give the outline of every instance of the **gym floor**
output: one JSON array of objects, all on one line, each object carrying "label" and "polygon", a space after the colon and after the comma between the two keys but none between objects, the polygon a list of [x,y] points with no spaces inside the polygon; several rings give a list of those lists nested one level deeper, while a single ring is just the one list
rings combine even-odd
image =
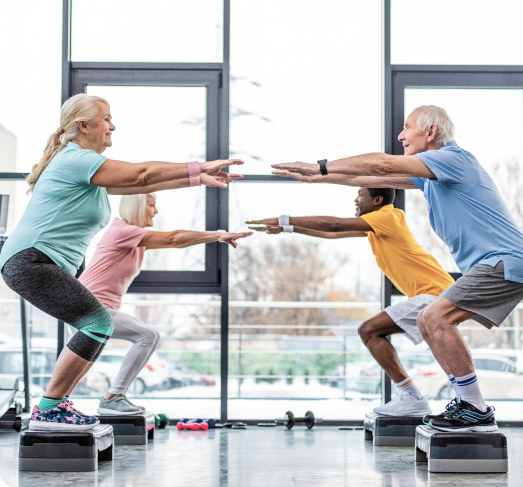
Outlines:
[{"label": "gym floor", "polygon": [[296,426],[291,432],[282,427],[268,429],[251,426],[246,430],[215,430],[193,432],[179,431],[173,427],[157,431],[155,440],[146,446],[117,446],[114,462],[100,463],[98,472],[62,473],[18,472],[18,453],[19,433],[0,431],[0,487],[31,486],[47,487],[68,486],[123,486],[127,487],[142,486],[223,486],[246,487],[269,486],[281,487],[338,486],[422,487],[427,486],[498,486],[521,486],[523,482],[523,429],[501,429],[508,437],[509,457],[509,474],[432,474],[427,472],[427,466],[414,464],[414,447],[373,447],[372,442],[365,442],[363,430],[346,431],[333,427],[317,427],[311,430]]}]

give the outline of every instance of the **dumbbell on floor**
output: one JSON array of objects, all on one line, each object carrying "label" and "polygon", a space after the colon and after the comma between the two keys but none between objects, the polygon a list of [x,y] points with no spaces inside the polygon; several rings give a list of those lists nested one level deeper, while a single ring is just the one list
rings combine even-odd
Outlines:
[{"label": "dumbbell on floor", "polygon": [[292,429],[295,424],[301,424],[305,425],[308,429],[312,429],[315,424],[323,421],[323,418],[315,418],[314,414],[310,411],[306,411],[305,417],[295,417],[291,411],[287,411],[284,418],[276,418],[276,423],[285,425],[288,430]]}]

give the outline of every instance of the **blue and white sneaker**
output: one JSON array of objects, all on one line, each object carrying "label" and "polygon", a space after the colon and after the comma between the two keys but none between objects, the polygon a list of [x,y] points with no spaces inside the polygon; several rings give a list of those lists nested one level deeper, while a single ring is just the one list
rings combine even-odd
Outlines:
[{"label": "blue and white sneaker", "polygon": [[456,408],[457,402],[460,400],[457,398],[455,398],[448,403],[445,408],[445,411],[439,414],[435,415],[429,414],[431,415],[425,415],[422,420],[425,425],[429,425],[430,421],[434,419],[441,419]]},{"label": "blue and white sneaker", "polygon": [[456,407],[450,411],[442,418],[437,418],[433,419],[429,422],[429,426],[440,431],[455,432],[493,432],[499,430],[495,419],[493,407],[488,407],[484,413],[469,403],[461,400],[456,403]]},{"label": "blue and white sneaker", "polygon": [[43,431],[82,431],[91,429],[95,427],[100,423],[98,419],[84,414],[74,409],[69,401],[63,401],[54,408],[48,411],[40,411],[37,405],[34,406],[32,413],[31,420],[29,424],[29,429]]}]

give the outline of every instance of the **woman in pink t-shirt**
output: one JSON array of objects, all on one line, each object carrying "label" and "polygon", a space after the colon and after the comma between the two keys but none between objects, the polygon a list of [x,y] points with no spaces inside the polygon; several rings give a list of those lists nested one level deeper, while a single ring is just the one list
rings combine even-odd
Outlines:
[{"label": "woman in pink t-shirt", "polygon": [[154,248],[184,248],[192,245],[222,241],[236,248],[236,240],[252,235],[252,232],[237,233],[177,230],[170,232],[149,231],[146,227],[153,227],[153,219],[157,213],[155,194],[122,196],[119,210],[121,219],[115,218],[104,234],[89,265],[78,280],[88,288],[110,313],[115,323],[112,338],[127,340],[133,343],[122,363],[118,374],[105,397],[100,399],[98,414],[139,414],[145,412],[145,408],[133,404],[125,397],[129,386],[146,363],[158,345],[161,336],[157,331],[136,318],[119,311],[121,300],[135,277],[139,274],[145,251]]}]

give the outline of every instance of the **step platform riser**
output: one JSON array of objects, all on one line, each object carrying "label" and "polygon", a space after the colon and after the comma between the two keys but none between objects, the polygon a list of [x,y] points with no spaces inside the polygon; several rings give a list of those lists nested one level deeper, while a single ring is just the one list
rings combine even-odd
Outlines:
[{"label": "step platform riser", "polygon": [[508,457],[506,436],[501,433],[448,433],[435,430],[427,426],[421,426],[416,429],[416,462],[428,462],[428,472],[471,473],[503,473],[508,471]]},{"label": "step platform riser", "polygon": [[373,440],[375,446],[413,446],[415,443],[415,434],[417,426],[422,424],[422,417],[401,417],[383,416],[372,413],[368,413],[365,417],[364,424],[366,440]]},{"label": "step platform riser", "polygon": [[99,425],[91,430],[76,432],[60,432],[27,430],[20,435],[19,460],[19,470],[28,471],[77,472],[94,471],[98,470],[98,461],[112,461],[114,457],[114,439],[113,430],[110,425]]},{"label": "step platform riser", "polygon": [[124,415],[120,416],[114,415],[96,415],[101,424],[108,424],[112,426],[114,430],[115,442],[116,445],[147,445],[149,441],[154,439],[155,427],[155,419],[153,413],[146,412],[140,415]]}]

